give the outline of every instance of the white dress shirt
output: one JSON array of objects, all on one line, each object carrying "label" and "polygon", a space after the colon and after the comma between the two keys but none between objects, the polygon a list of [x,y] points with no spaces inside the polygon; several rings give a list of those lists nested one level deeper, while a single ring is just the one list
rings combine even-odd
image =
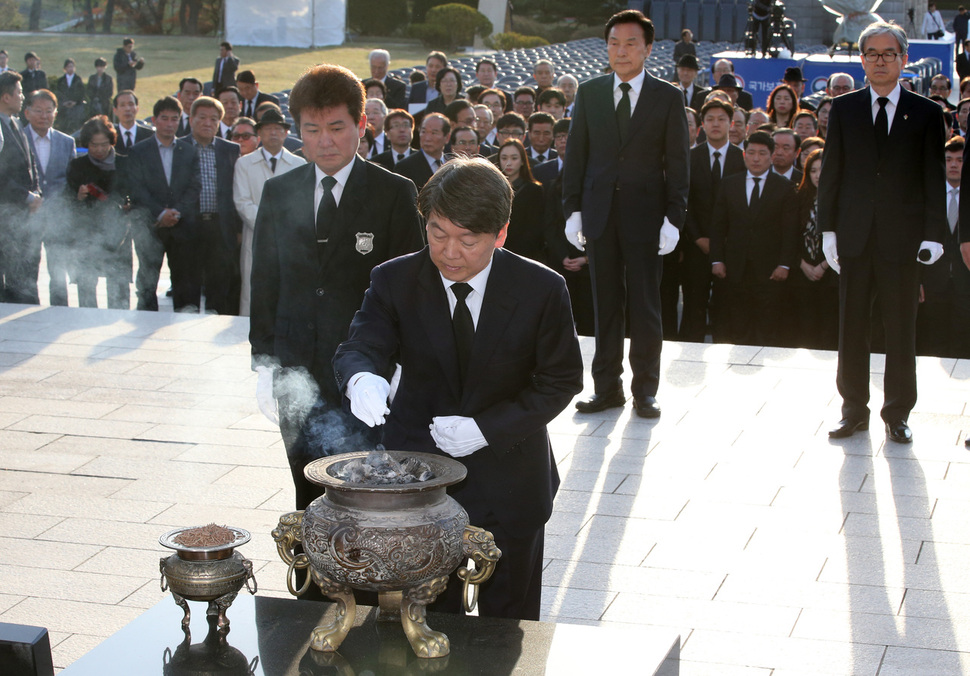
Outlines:
[{"label": "white dress shirt", "polygon": [[[901,86],[897,83],[894,89],[887,95],[888,101],[885,107],[887,116],[888,125],[886,130],[891,131],[895,113],[901,93]],[[874,123],[879,109],[878,100],[879,96],[874,90],[870,88],[871,99],[872,117]]]},{"label": "white dress shirt", "polygon": [[[338,207],[344,189],[354,165],[357,160],[356,158],[332,175],[337,181],[332,190],[335,202]],[[316,178],[316,186],[314,192],[314,215],[318,211],[320,202],[323,198],[324,192],[321,182],[327,174],[320,169],[319,166],[315,166]]]},{"label": "white dress shirt", "polygon": [[49,162],[52,144],[51,139],[51,134],[50,130],[43,136],[39,135],[29,123],[27,127],[32,138],[37,162],[42,173],[45,173]]},{"label": "white dress shirt", "polygon": [[[629,93],[631,116],[636,107],[637,102],[645,79],[645,71],[642,71],[627,83],[631,86]],[[620,87],[621,81],[618,75],[614,74],[613,82],[614,102],[614,109],[618,106],[622,98],[623,91]]]},{"label": "white dress shirt", "polygon": [[716,152],[720,153],[719,158],[722,178],[724,176],[725,160],[729,144],[726,140],[724,145],[718,148],[714,148],[708,140],[707,144],[709,149],[709,167],[713,170],[714,163],[715,159],[714,154]]},{"label": "white dress shirt", "polygon": [[[484,295],[492,263],[491,259],[484,269],[467,282],[473,288],[465,299],[465,303],[471,315],[476,331],[481,311]],[[452,318],[458,301],[450,287],[455,283],[441,275],[441,279],[445,289],[449,305],[449,312]]]}]

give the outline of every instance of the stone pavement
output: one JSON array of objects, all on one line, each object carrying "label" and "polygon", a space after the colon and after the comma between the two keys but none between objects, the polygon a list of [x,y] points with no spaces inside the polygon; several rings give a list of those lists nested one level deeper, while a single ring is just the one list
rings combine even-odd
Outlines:
[{"label": "stone pavement", "polygon": [[[910,420],[916,441],[910,447],[887,443],[875,414],[871,431],[841,443],[829,443],[825,430],[840,417],[832,353],[730,346],[667,343],[664,352],[659,422],[641,421],[627,408],[581,417],[570,407],[550,426],[563,483],[547,533],[543,619],[570,623],[656,625],[681,632],[683,675],[960,674],[970,672],[970,454],[962,445],[968,430],[970,361],[920,359],[920,401]],[[63,668],[161,599],[157,537],[171,528],[215,521],[249,529],[255,537],[242,551],[255,562],[260,594],[285,596],[285,572],[268,532],[294,501],[279,434],[256,410],[245,318],[0,305],[0,621],[49,627],[57,666]],[[881,403],[881,357],[873,358],[874,404]],[[582,341],[588,361],[593,343]]]}]

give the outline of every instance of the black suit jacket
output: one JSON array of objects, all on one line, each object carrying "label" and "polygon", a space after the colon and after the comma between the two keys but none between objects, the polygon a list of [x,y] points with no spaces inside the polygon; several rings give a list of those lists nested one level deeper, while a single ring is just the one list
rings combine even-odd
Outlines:
[{"label": "black suit jacket", "polygon": [[112,112],[112,100],[114,93],[114,82],[112,77],[105,72],[101,79],[100,87],[97,83],[97,75],[95,74],[89,77],[87,84],[88,117],[101,114],[111,116]]},{"label": "black suit jacket", "polygon": [[128,89],[134,90],[136,85],[137,71],[139,68],[137,64],[137,55],[133,50],[129,56],[122,47],[118,47],[113,59],[113,66],[116,72],[118,91],[123,91]]},{"label": "black suit jacket", "polygon": [[26,70],[19,72],[22,77],[22,90],[25,95],[30,93],[39,89],[47,89],[49,86],[46,73],[42,70],[37,70],[31,71]]},{"label": "black suit jacket", "polygon": [[760,199],[755,211],[748,207],[746,188],[747,171],[723,178],[716,203],[715,203],[710,244],[710,261],[725,263],[728,283],[740,283],[749,267],[755,279],[766,285],[774,269],[779,266],[794,267],[798,261],[798,205],[794,185],[782,177],[769,171],[761,186]]},{"label": "black suit jacket", "polygon": [[532,171],[533,177],[541,183],[545,187],[549,185],[558,178],[560,170],[558,158],[547,161],[532,167]]},{"label": "black suit jacket", "polygon": [[229,86],[234,86],[236,83],[236,73],[240,62],[237,56],[227,57],[222,69],[222,74],[220,79],[219,67],[222,57],[215,59],[212,81],[213,96],[223,88]]},{"label": "black suit jacket", "polygon": [[455,415],[473,417],[489,445],[459,460],[468,469],[467,480],[448,490],[468,511],[473,524],[492,512],[513,537],[533,531],[548,520],[559,481],[546,427],[582,388],[582,359],[572,320],[569,297],[563,279],[545,267],[499,248],[495,251],[473,344],[468,381],[460,385],[456,349],[447,295],[439,273],[426,249],[375,268],[363,303],[350,328],[348,340],[338,348],[333,367],[342,392],[348,380],[358,372],[389,373],[396,362],[402,365],[402,378],[383,431],[383,442],[388,448],[441,454],[428,431],[433,417]]},{"label": "black suit jacket", "polygon": [[694,91],[689,102],[689,107],[699,114],[701,109],[703,106],[706,96],[710,93],[711,89],[700,88],[695,82]]},{"label": "black suit jacket", "polygon": [[965,77],[970,76],[970,60],[966,52],[961,52],[956,58],[956,68],[960,81]]},{"label": "black suit jacket", "polygon": [[357,158],[339,203],[337,222],[331,224],[329,239],[318,258],[318,253],[313,196],[316,180],[315,165],[311,163],[266,181],[255,223],[253,250],[251,324],[250,339],[254,361],[268,360],[284,367],[304,367],[319,384],[324,401],[337,408],[341,404],[330,364],[338,344],[346,338],[348,328],[368,286],[371,268],[391,258],[418,250],[423,245],[422,232],[415,204],[417,194],[412,183],[370,162]]},{"label": "black suit jacket", "polygon": [[[153,129],[143,122],[136,120],[134,131],[134,136],[133,143],[136,144],[142,141],[153,137],[154,133]],[[115,127],[117,134],[117,139],[114,147],[116,152],[122,154],[126,154],[125,148],[124,131],[117,123]]]},{"label": "black suit jacket", "polygon": [[946,223],[943,110],[934,102],[902,88],[883,156],[878,155],[871,105],[870,87],[839,96],[834,100],[830,114],[818,194],[818,221],[821,231],[836,231],[839,258],[861,256],[871,237],[878,256],[887,261],[915,260],[922,240],[942,242]]},{"label": "black suit jacket", "polygon": [[[137,144],[130,150],[128,165],[130,197],[139,221],[149,232],[162,239],[169,237],[182,241],[195,238],[198,234],[198,220],[200,187],[199,161],[195,147],[187,141],[179,139],[175,141],[170,185],[166,179],[156,138],[152,137]],[[155,227],[161,212],[167,208],[176,208],[181,214],[181,220],[171,228]]]},{"label": "black suit jacket", "polygon": [[418,150],[396,164],[393,170],[394,172],[410,179],[414,184],[419,191],[429,179],[433,176],[433,172],[423,152]]},{"label": "black suit jacket", "polygon": [[423,80],[413,84],[411,86],[410,92],[408,100],[408,104],[423,103],[427,103],[426,99],[428,91],[429,84],[427,80]]},{"label": "black suit jacket", "polygon": [[615,201],[621,217],[621,237],[632,242],[657,242],[660,228],[666,216],[675,227],[681,228],[685,221],[689,181],[688,129],[682,94],[676,87],[645,72],[645,79],[629,124],[629,137],[621,144],[613,100],[613,75],[605,75],[581,84],[578,91],[567,145],[563,188],[564,212],[567,218],[573,212],[582,211],[583,234],[588,239],[597,239],[603,232]]},{"label": "black suit jacket", "polygon": [[239,144],[216,137],[213,141],[216,154],[216,170],[217,198],[219,221],[227,247],[231,250],[237,250],[237,237],[242,231],[242,221],[236,210],[233,198],[234,165],[241,154]]},{"label": "black suit jacket", "polygon": [[249,104],[249,100],[243,100],[241,104],[241,115],[251,117],[255,120],[255,111],[258,106],[263,103],[269,101],[279,106],[279,99],[274,95],[266,94],[262,92],[258,92],[255,100],[253,103],[253,107],[252,114],[250,115],[247,107]]},{"label": "black suit jacket", "polygon": [[10,208],[26,209],[28,200],[28,192],[38,192],[38,174],[35,159],[29,149],[29,145],[24,128],[17,123],[20,130],[19,139],[15,136],[14,130],[5,123],[0,123],[2,131],[3,145],[0,151],[0,204],[5,205],[0,211],[0,218],[7,219],[20,217]]},{"label": "black suit jacket", "polygon": [[737,105],[745,110],[751,111],[754,108],[753,99],[750,93],[746,91],[742,90],[739,93],[737,100]]},{"label": "black suit jacket", "polygon": [[[705,142],[690,150],[690,185],[686,223],[686,236],[693,242],[701,238],[709,238],[711,234],[710,225],[717,195],[715,191],[710,165],[710,145]],[[746,171],[743,151],[729,142],[722,151],[722,179],[734,174]]]},{"label": "black suit jacket", "polygon": [[386,90],[385,103],[389,109],[401,108],[406,110],[408,101],[407,98],[407,84],[394,76],[388,75],[384,81]]}]

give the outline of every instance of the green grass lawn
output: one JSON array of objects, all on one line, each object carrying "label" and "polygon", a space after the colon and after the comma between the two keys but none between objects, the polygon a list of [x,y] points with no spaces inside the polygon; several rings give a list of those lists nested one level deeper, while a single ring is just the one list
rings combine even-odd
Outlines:
[{"label": "green grass lawn", "polygon": [[[418,43],[395,43],[377,38],[371,41],[336,47],[312,49],[237,46],[233,53],[241,59],[240,69],[253,69],[262,91],[270,93],[290,88],[306,67],[324,62],[340,64],[350,69],[361,78],[369,76],[367,57],[370,50],[379,47],[387,48],[392,54],[392,68],[423,63],[428,50]],[[213,37],[153,36],[134,36],[136,52],[145,59],[145,68],[139,72],[136,89],[141,103],[142,114],[149,112],[154,101],[163,96],[176,92],[181,77],[194,76],[205,82],[211,79],[214,61],[218,55],[221,39]],[[97,34],[93,35],[69,33],[65,34],[0,34],[0,48],[6,49],[10,55],[10,66],[22,70],[24,66],[22,58],[27,51],[35,51],[42,60],[42,67],[48,75],[61,75],[63,61],[70,56],[78,63],[77,71],[86,80],[94,71],[93,61],[101,55],[109,64],[107,72],[113,76],[112,59],[117,48],[121,46],[122,36]]]}]

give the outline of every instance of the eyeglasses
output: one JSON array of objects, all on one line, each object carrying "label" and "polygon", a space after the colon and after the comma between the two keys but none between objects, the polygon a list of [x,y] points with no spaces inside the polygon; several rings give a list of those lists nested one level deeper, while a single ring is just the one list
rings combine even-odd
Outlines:
[{"label": "eyeglasses", "polygon": [[399,123],[393,123],[387,126],[387,128],[392,129],[406,129],[410,130],[412,127],[412,125],[406,122]]},{"label": "eyeglasses", "polygon": [[471,147],[479,145],[477,141],[467,140],[459,140],[461,141],[456,141],[451,145],[456,146],[467,146]]},{"label": "eyeglasses", "polygon": [[256,137],[256,134],[250,133],[234,133],[231,137],[232,140],[244,140]]},{"label": "eyeglasses", "polygon": [[896,52],[890,51],[885,53],[867,52],[864,55],[865,60],[870,63],[875,63],[881,58],[884,63],[890,63],[895,61],[898,55]]},{"label": "eyeglasses", "polygon": [[516,129],[508,129],[504,130],[499,130],[496,135],[517,138],[521,138],[525,135],[524,131]]}]

